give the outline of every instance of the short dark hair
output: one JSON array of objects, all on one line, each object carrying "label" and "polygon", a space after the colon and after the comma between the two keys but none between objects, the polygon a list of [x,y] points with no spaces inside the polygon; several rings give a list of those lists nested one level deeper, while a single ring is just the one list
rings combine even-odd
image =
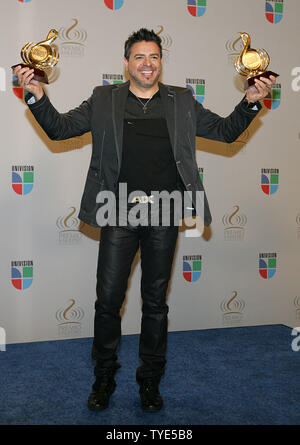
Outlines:
[{"label": "short dark hair", "polygon": [[156,34],[152,29],[151,31],[145,28],[142,28],[137,31],[132,33],[128,38],[125,43],[124,50],[124,57],[128,60],[129,60],[131,47],[134,43],[143,41],[152,42],[156,43],[158,45],[160,52],[160,57],[162,57],[162,45],[161,43],[162,41],[158,34]]}]

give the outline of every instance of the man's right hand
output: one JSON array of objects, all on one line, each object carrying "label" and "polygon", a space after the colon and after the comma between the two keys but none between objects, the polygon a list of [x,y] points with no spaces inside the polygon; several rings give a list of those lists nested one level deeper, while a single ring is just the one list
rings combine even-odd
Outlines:
[{"label": "man's right hand", "polygon": [[34,70],[27,67],[24,67],[18,66],[14,68],[14,74],[18,79],[19,86],[23,88],[27,91],[33,94],[35,98],[37,101],[41,99],[44,93],[44,92],[38,81],[33,80],[34,72]]}]

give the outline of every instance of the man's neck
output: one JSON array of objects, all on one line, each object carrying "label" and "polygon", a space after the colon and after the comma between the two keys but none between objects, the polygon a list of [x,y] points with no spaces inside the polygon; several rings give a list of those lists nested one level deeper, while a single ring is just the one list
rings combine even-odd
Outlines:
[{"label": "man's neck", "polygon": [[159,89],[158,83],[149,88],[145,88],[135,85],[131,82],[130,83],[129,90],[136,96],[138,97],[148,99],[146,98],[151,98]]}]

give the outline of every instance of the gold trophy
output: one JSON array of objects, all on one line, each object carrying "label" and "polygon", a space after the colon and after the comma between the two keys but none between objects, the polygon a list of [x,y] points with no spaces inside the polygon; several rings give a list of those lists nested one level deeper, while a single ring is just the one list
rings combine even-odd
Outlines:
[{"label": "gold trophy", "polygon": [[48,84],[48,78],[45,69],[51,68],[56,65],[59,59],[59,54],[54,46],[52,46],[53,41],[58,37],[58,33],[55,29],[51,29],[48,34],[45,40],[33,45],[33,42],[29,42],[25,44],[21,50],[21,55],[22,59],[25,63],[18,64],[11,67],[11,68],[15,68],[17,66],[28,67],[34,69],[34,75],[33,79]]},{"label": "gold trophy", "polygon": [[244,32],[239,34],[243,44],[242,50],[239,56],[235,59],[234,64],[236,69],[238,73],[244,76],[247,76],[244,87],[245,90],[254,85],[255,84],[254,79],[262,76],[268,78],[271,76],[278,77],[279,75],[271,71],[267,71],[270,60],[268,53],[263,49],[256,50],[251,48],[251,40],[249,34]]}]

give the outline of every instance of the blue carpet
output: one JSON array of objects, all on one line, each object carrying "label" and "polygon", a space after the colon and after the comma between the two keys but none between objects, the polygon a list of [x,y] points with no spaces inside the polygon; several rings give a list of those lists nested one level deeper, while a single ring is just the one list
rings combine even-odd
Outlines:
[{"label": "blue carpet", "polygon": [[87,398],[93,382],[93,363],[91,359],[91,339],[80,339],[7,345],[6,352],[0,352],[1,389],[0,394],[0,425],[7,425],[288,425],[296,425],[300,423],[299,407],[300,397],[299,372],[300,366],[300,352],[294,352],[291,347],[291,329],[281,325],[242,327],[169,333],[167,370],[160,387],[164,400],[164,408],[158,413],[146,413],[141,410],[135,373],[138,362],[138,335],[123,336],[119,356],[122,367],[116,376],[117,388],[111,399],[109,409],[101,412],[91,412],[87,407]]}]

